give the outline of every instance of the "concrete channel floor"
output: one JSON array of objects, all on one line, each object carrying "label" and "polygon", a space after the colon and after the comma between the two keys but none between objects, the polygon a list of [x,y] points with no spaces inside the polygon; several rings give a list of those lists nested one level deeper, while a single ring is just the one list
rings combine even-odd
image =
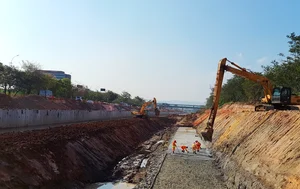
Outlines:
[{"label": "concrete channel floor", "polygon": [[[222,173],[215,167],[213,163],[213,159],[210,152],[206,147],[204,143],[201,139],[196,133],[196,130],[190,127],[179,127],[173,138],[167,151],[167,155],[159,173],[153,186],[154,189],[164,189],[168,188],[177,189],[183,189],[187,188],[192,189],[220,189],[227,188],[222,179]],[[196,139],[202,144],[200,152],[197,152],[197,154],[193,154],[191,148],[192,144]],[[182,153],[180,149],[180,145],[187,145],[190,153]],[[172,151],[172,142],[175,138],[178,148],[173,155]]]}]

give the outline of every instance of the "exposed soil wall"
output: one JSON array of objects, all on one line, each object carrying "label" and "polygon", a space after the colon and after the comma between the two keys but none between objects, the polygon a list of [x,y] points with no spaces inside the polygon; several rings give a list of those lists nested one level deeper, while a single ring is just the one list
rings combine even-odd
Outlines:
[{"label": "exposed soil wall", "polygon": [[19,133],[8,133],[0,135],[0,188],[59,188],[63,186],[66,188],[79,188],[83,187],[82,183],[95,182],[106,180],[112,167],[120,160],[134,151],[138,144],[150,138],[156,132],[173,124],[175,122],[167,118],[154,118],[150,120],[136,119],[109,121],[79,124],[65,127],[60,127],[44,130]]},{"label": "exposed soil wall", "polygon": [[[223,106],[218,112],[214,127],[215,130],[213,138],[213,148],[220,164],[225,172],[225,176],[229,188],[276,188],[293,189],[300,188],[300,121],[300,111],[282,111],[254,112],[254,107],[246,105],[237,105],[236,104]],[[205,126],[209,111],[199,117],[193,124],[198,125],[197,130],[200,132]]]}]

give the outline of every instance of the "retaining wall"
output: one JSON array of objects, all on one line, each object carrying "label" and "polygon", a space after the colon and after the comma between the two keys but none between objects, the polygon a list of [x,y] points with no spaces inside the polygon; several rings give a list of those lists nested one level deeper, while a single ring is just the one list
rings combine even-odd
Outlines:
[{"label": "retaining wall", "polygon": [[[104,111],[98,111],[76,110],[20,110],[22,109],[8,110],[0,109],[0,128],[12,128],[30,126],[34,126],[54,124],[77,122],[82,121],[105,120],[113,119],[128,118],[132,117],[131,112],[129,111],[110,111],[112,112]],[[161,112],[161,116],[166,116],[171,113],[165,112]],[[150,116],[154,116],[154,113],[150,112],[149,113]]]}]

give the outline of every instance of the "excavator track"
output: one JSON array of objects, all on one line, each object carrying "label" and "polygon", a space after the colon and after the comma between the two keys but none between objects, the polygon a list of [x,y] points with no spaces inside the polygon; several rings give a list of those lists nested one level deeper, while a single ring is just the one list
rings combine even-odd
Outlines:
[{"label": "excavator track", "polygon": [[255,107],[255,111],[265,111],[274,110],[275,109],[273,105],[263,104],[259,104],[261,105],[256,105]]},{"label": "excavator track", "polygon": [[256,105],[255,107],[255,111],[263,111],[278,110],[299,110],[299,107],[295,106],[285,105],[287,106],[277,105],[278,106],[274,105],[264,104],[259,104],[261,105]]}]

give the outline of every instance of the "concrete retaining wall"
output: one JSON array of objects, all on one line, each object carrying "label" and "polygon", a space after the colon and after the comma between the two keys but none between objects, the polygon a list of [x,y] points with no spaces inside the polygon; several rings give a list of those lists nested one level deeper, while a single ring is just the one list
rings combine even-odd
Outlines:
[{"label": "concrete retaining wall", "polygon": [[[114,111],[110,112],[104,111],[98,111],[76,110],[23,110],[19,109],[15,110],[6,110],[0,109],[0,128],[12,128],[29,126],[33,126],[44,125],[65,123],[85,121],[102,120],[115,119],[124,118],[128,118],[132,117],[130,111]],[[161,112],[161,116],[166,116],[170,113],[166,112]],[[150,112],[149,113],[150,116],[154,116],[154,113]]]}]

